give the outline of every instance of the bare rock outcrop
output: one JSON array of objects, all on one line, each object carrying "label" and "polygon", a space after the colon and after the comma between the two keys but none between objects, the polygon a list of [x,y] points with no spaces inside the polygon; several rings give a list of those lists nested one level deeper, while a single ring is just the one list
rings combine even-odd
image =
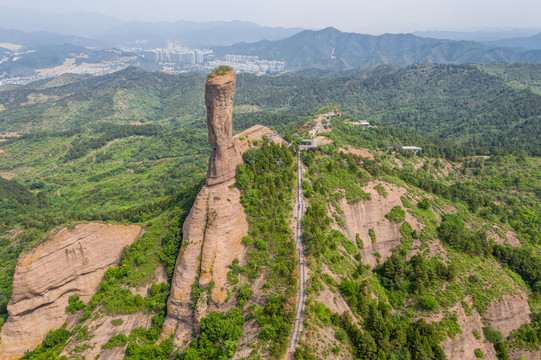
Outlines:
[{"label": "bare rock outcrop", "polygon": [[530,307],[528,303],[528,298],[525,293],[521,293],[519,296],[505,295],[502,297],[501,301],[495,301],[490,305],[485,314],[489,324],[500,331],[504,337],[508,336],[512,330],[518,329],[522,324],[530,322]]},{"label": "bare rock outcrop", "polygon": [[[234,142],[232,134],[232,110],[235,87],[235,74],[231,71],[224,75],[211,78],[207,81],[206,88],[207,122],[209,130],[209,140],[213,147],[210,158],[207,182],[197,197],[183,227],[183,241],[177,260],[172,282],[171,292],[168,302],[168,313],[163,329],[162,338],[175,334],[174,339],[176,346],[182,346],[198,328],[200,319],[213,310],[224,311],[230,306],[224,303],[227,298],[227,272],[234,259],[238,259],[242,263],[244,259],[244,246],[241,239],[247,234],[248,226],[243,207],[240,202],[240,192],[232,186],[235,182],[236,168],[243,160]],[[200,296],[194,297],[194,288],[201,289]]]},{"label": "bare rock outcrop", "polygon": [[255,125],[234,136],[235,145],[241,154],[245,152],[251,148],[254,141],[259,141],[266,137],[276,144],[280,145],[284,143],[283,139],[279,136],[275,136],[275,132],[267,127],[260,125]]},{"label": "bare rock outcrop", "polygon": [[[482,338],[478,339],[475,337],[474,330],[482,336],[484,324],[478,312],[474,309],[469,317],[465,312],[460,302],[448,311],[457,315],[457,321],[463,333],[458,334],[453,338],[447,338],[441,345],[448,359],[455,359],[474,360],[478,358],[475,355],[475,349],[480,349],[484,354],[484,359],[491,360],[496,360],[497,358],[493,345]],[[444,314],[442,312],[438,319],[432,319],[439,322]],[[471,301],[467,300],[471,306]]]},{"label": "bare rock outcrop", "polygon": [[141,232],[141,228],[135,225],[129,226],[90,223],[77,225],[74,229],[65,228],[51,235],[51,239],[41,244],[29,252],[21,255],[16,266],[13,284],[12,298],[8,306],[9,317],[0,334],[0,353],[2,359],[17,359],[23,355],[26,350],[32,349],[40,343],[49,329],[58,328],[67,320],[66,308],[69,296],[78,295],[82,301],[87,302],[95,292],[107,268],[117,263],[123,248],[134,242]]},{"label": "bare rock outcrop", "polygon": [[[389,221],[385,216],[394,206],[402,205],[401,196],[405,194],[405,189],[391,184],[383,183],[379,183],[385,188],[388,195],[385,197],[379,194],[374,188],[377,182],[370,182],[363,190],[371,195],[371,199],[362,201],[349,205],[344,197],[340,202],[340,207],[343,211],[342,217],[346,225],[345,234],[349,239],[355,242],[357,233],[362,240],[364,245],[364,249],[360,250],[363,262],[372,266],[377,265],[377,260],[373,254],[377,252],[381,255],[380,261],[383,262],[392,254],[392,248],[400,243],[401,236],[400,229],[400,224]],[[419,228],[416,220],[407,212],[406,219],[413,228]],[[376,236],[376,240],[373,244],[369,235],[369,229],[373,229]]]},{"label": "bare rock outcrop", "polygon": [[[69,341],[60,356],[64,355],[69,357],[70,355],[77,354],[77,358],[91,359],[95,359],[99,356],[99,360],[112,360],[123,359],[125,354],[125,347],[115,347],[108,349],[103,349],[102,346],[108,342],[112,336],[122,333],[129,336],[133,329],[140,327],[148,329],[152,326],[152,313],[119,314],[113,315],[105,314],[93,317],[85,322],[85,327],[89,333],[89,337],[80,339],[74,335]],[[113,320],[120,322],[114,325]]]}]

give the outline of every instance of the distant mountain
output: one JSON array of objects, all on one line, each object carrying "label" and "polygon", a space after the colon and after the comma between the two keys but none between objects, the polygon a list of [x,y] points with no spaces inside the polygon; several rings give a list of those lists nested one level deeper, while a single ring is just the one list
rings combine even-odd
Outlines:
[{"label": "distant mountain", "polygon": [[342,32],[334,28],[327,28],[319,31],[305,30],[286,39],[275,41],[261,41],[253,43],[241,43],[230,46],[213,48],[218,55],[229,53],[233,54],[256,55],[262,58],[286,61],[289,67],[297,70],[311,68],[342,70],[349,70],[357,67],[370,68],[383,64],[390,64],[400,66],[405,66],[417,63],[444,63],[451,64],[505,62],[541,62],[541,52],[535,51],[522,51],[467,41],[457,41],[425,38],[409,34],[387,34],[376,36]]},{"label": "distant mountain", "polygon": [[147,46],[151,47],[164,46],[167,40],[180,42],[184,45],[195,46],[227,45],[239,42],[255,42],[263,39],[272,40],[283,39],[301,31],[301,28],[288,28],[260,26],[254,23],[241,21],[221,22],[200,22],[186,21],[164,22],[142,22],[138,21],[130,22],[122,21],[116,18],[96,13],[80,12],[69,14],[59,14],[45,13],[28,9],[16,9],[0,6],[0,23],[3,28],[31,32],[44,31],[67,35],[96,39],[105,42],[107,47],[116,46]]},{"label": "distant mountain", "polygon": [[541,32],[535,35],[527,37],[522,37],[506,39],[502,39],[490,42],[490,43],[498,46],[518,48],[533,50],[541,50]]},{"label": "distant mountain", "polygon": [[11,43],[29,47],[66,44],[67,43],[79,46],[90,47],[102,47],[106,46],[106,43],[101,41],[88,39],[76,36],[41,31],[37,32],[25,32],[18,30],[6,29],[0,28],[0,43]]},{"label": "distant mountain", "polygon": [[529,28],[527,29],[494,30],[464,31],[416,31],[412,34],[419,36],[432,38],[454,40],[461,40],[483,42],[490,42],[504,39],[528,37],[540,32],[541,28]]},{"label": "distant mountain", "polygon": [[238,21],[224,22],[205,22],[177,21],[175,22],[159,22],[155,23],[145,22],[129,22],[108,30],[97,37],[101,39],[107,39],[124,44],[140,44],[154,46],[162,46],[165,40],[178,41],[183,45],[195,46],[227,45],[240,42],[255,42],[263,39],[270,40],[284,39],[303,30],[299,28],[286,28],[261,26],[251,22]]},{"label": "distant mountain", "polygon": [[122,24],[122,21],[112,17],[96,13],[84,12],[80,12],[69,14],[61,14],[42,12],[30,9],[14,8],[0,6],[0,23],[2,28],[18,30],[28,32],[36,32],[43,31],[91,38],[95,37],[105,29],[109,29]]}]

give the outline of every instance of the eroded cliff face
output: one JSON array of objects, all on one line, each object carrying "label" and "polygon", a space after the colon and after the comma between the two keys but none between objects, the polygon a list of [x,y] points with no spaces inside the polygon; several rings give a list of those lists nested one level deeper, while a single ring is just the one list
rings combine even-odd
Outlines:
[{"label": "eroded cliff face", "polygon": [[[484,354],[484,359],[491,360],[496,360],[497,358],[494,347],[491,343],[484,340],[483,338],[477,339],[474,332],[475,331],[479,334],[483,334],[483,319],[474,308],[470,316],[466,314],[463,307],[460,302],[447,311],[457,315],[457,322],[463,332],[458,334],[453,338],[448,338],[440,344],[448,359],[476,360],[475,349],[480,349]],[[441,321],[446,314],[441,313],[429,320],[437,321]],[[472,307],[471,299],[468,298],[464,300]]]},{"label": "eroded cliff face", "polygon": [[[243,161],[239,151],[235,146],[232,134],[232,111],[235,88],[235,75],[233,71],[207,80],[205,97],[207,109],[207,121],[209,132],[209,140],[213,147],[209,163],[207,182],[198,195],[183,227],[183,240],[172,281],[171,294],[168,300],[168,313],[164,326],[163,338],[174,334],[175,346],[182,346],[199,327],[199,321],[212,310],[225,311],[230,306],[225,303],[227,296],[227,277],[228,267],[237,258],[242,265],[244,258],[244,246],[241,239],[247,234],[248,226],[244,210],[240,202],[240,193],[234,186],[237,165]],[[194,288],[200,289],[200,296],[194,298]]]},{"label": "eroded cliff face", "polygon": [[[371,182],[362,189],[371,195],[371,199],[358,202],[354,204],[349,205],[344,197],[339,204],[343,212],[342,217],[346,225],[346,229],[341,229],[350,240],[355,242],[357,233],[362,240],[365,248],[359,251],[362,256],[363,263],[369,264],[375,267],[378,263],[374,253],[378,252],[381,256],[380,261],[383,263],[387,258],[391,256],[393,247],[399,244],[402,236],[400,232],[400,224],[394,223],[388,220],[385,216],[394,206],[402,205],[401,196],[405,194],[405,189],[394,185],[382,182],[378,183],[386,189],[388,195],[384,197],[374,190],[374,186],[379,182]],[[414,229],[420,229],[417,221],[407,212],[406,219]],[[369,233],[369,229],[373,229],[376,236],[375,242],[372,243]]]},{"label": "eroded cliff face", "polygon": [[49,329],[59,328],[67,319],[66,308],[69,296],[78,295],[82,301],[87,302],[96,291],[107,268],[118,263],[123,248],[133,243],[142,231],[137,225],[127,226],[91,223],[81,224],[72,229],[65,228],[51,235],[51,239],[41,244],[31,251],[20,256],[15,271],[13,286],[12,299],[8,305],[9,317],[0,334],[0,353],[2,359],[19,359],[26,350],[31,350],[41,342]]}]

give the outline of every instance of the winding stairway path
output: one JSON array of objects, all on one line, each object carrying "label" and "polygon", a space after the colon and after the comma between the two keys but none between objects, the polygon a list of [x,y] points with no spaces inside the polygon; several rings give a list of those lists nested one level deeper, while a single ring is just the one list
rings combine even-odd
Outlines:
[{"label": "winding stairway path", "polygon": [[300,287],[297,300],[296,316],[296,320],[294,324],[290,345],[288,351],[288,359],[294,359],[295,350],[298,344],[302,328],[304,317],[304,310],[306,291],[306,278],[307,268],[304,253],[304,247],[302,243],[302,228],[301,221],[305,211],[303,191],[302,187],[303,175],[303,169],[301,157],[301,150],[299,150],[298,157],[298,173],[297,196],[297,203],[295,225],[295,236],[296,248],[299,258],[299,283]]}]

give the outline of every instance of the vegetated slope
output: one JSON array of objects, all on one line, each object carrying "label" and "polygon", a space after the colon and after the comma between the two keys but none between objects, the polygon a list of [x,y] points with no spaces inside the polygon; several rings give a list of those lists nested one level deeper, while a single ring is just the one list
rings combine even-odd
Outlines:
[{"label": "vegetated slope", "polygon": [[[361,75],[336,78],[300,78],[285,76],[274,78],[251,78],[247,76],[239,79],[239,101],[270,105],[283,109],[293,108],[307,110],[322,104],[334,103],[354,116],[383,124],[389,124],[453,140],[472,146],[518,148],[539,147],[540,129],[541,97],[527,87],[519,88],[505,82],[504,77],[492,76],[474,66],[434,65],[427,64],[400,69],[387,66],[374,69]],[[532,64],[532,69],[517,66],[519,73],[533,72],[538,74],[540,67]]]},{"label": "vegetated slope", "polygon": [[[487,358],[535,358],[539,356],[539,290],[536,284],[540,269],[541,218],[536,214],[541,204],[535,179],[540,170],[539,158],[524,157],[518,164],[516,157],[459,157],[452,161],[404,152],[392,154],[384,148],[373,147],[374,160],[355,156],[355,145],[388,141],[388,133],[343,124],[334,118],[331,136],[336,142],[303,155],[308,181],[303,185],[309,206],[303,224],[303,235],[310,272],[306,320],[302,347],[297,351],[304,359],[385,358],[474,359],[482,354]],[[523,184],[512,179],[524,178]],[[510,173],[502,178],[497,174]]]},{"label": "vegetated slope", "polygon": [[186,216],[193,200],[199,189],[206,170],[206,160],[209,149],[205,131],[191,127],[175,129],[163,129],[157,126],[119,126],[105,124],[92,130],[84,129],[68,132],[40,133],[2,144],[0,176],[14,176],[13,180],[0,179],[2,197],[0,203],[1,222],[0,245],[0,315],[4,320],[7,314],[6,305],[10,299],[14,268],[19,254],[53,228],[71,221],[108,221],[138,223],[147,229],[141,245],[138,241],[133,255],[138,257],[136,267],[145,275],[123,274],[125,282],[132,275],[138,277],[134,281],[138,286],[152,280],[155,267],[167,266],[171,276],[181,237],[178,232],[179,217]]},{"label": "vegetated slope", "polygon": [[541,94],[541,73],[539,65],[526,63],[518,64],[510,64],[494,63],[480,66],[480,69],[492,75],[494,75],[504,79],[509,85],[520,89],[529,88],[537,94]]},{"label": "vegetated slope", "polygon": [[[398,128],[384,126],[364,129],[333,118],[333,130],[327,136],[336,142],[304,157],[309,182],[303,185],[311,207],[303,224],[312,275],[302,352],[304,357],[329,355],[334,358],[392,356],[442,358],[442,353],[463,347],[471,359],[477,348],[489,358],[508,344],[513,356],[538,345],[539,259],[540,226],[539,211],[538,157],[492,157],[489,162],[473,155],[489,154],[481,149],[472,149]],[[87,304],[73,303],[85,320],[75,333],[62,328],[49,335],[33,356],[57,355],[68,341],[67,353],[74,357],[93,343],[91,337],[110,337],[103,350],[125,353],[127,358],[169,358],[174,346],[169,338],[156,345],[166,313],[167,285],[158,285],[159,274],[165,267],[170,277],[180,245],[182,224],[201,185],[209,149],[203,124],[182,121],[176,130],[154,124],[141,126],[103,124],[63,131],[34,133],[2,144],[0,175],[8,173],[46,204],[23,207],[23,212],[11,212],[2,231],[0,254],[2,258],[1,301],[9,301],[12,269],[20,251],[55,226],[71,221],[120,221],[140,224],[147,232],[123,253],[120,266],[109,269],[95,297]],[[295,173],[295,149],[259,142],[243,155],[246,166],[238,169],[237,185],[248,220],[246,267],[233,261],[228,279],[233,290],[229,302],[233,309],[226,314],[212,313],[203,319],[201,336],[182,351],[193,358],[214,358],[220,355],[248,356],[251,352],[276,359],[286,348],[293,316],[297,280],[294,244],[288,224]],[[503,81],[468,66],[427,66],[401,70],[385,68],[358,78],[350,78],[344,91],[338,85],[345,80],[324,79],[322,84],[335,84],[331,91],[315,96],[319,80],[294,77],[254,79],[255,83],[245,81],[238,106],[240,124],[248,124],[259,117],[286,128],[284,122],[303,120],[290,113],[294,102],[312,120],[308,109],[342,94],[359,115],[370,113],[354,101],[367,81],[380,92],[370,100],[381,109],[394,103],[386,86],[404,84],[402,102],[407,103],[409,88],[427,97],[421,85],[441,83],[445,92],[467,95],[455,82],[473,74],[475,79],[491,79],[508,91]],[[490,328],[483,330],[482,316],[505,336],[510,329],[497,314],[502,308],[513,309],[518,328],[531,310],[533,322],[505,339]],[[146,313],[154,316],[150,329],[120,330],[127,313],[137,317]],[[339,147],[346,153],[357,147],[371,149],[377,157],[374,162],[338,152]],[[405,143],[424,146],[422,158],[397,149]],[[376,210],[372,219],[353,216],[368,209]],[[269,112],[276,102],[289,116]],[[399,154],[385,154],[388,145],[394,145]],[[511,244],[513,248],[492,244],[488,239]],[[205,298],[210,287],[194,290]],[[147,83],[153,74],[138,72]],[[486,338],[499,344],[495,347],[482,341]],[[295,100],[293,88],[303,90]],[[55,89],[42,82],[35,87]],[[425,317],[434,327],[416,319]],[[448,70],[437,78],[438,69]],[[391,309],[401,310],[396,317]],[[78,83],[67,81],[67,87]]]},{"label": "vegetated slope", "polygon": [[48,80],[32,84],[16,90],[0,92],[0,102],[9,111],[1,112],[3,127],[9,125],[19,131],[26,131],[37,128],[41,130],[70,128],[87,124],[108,121],[114,121],[126,124],[142,121],[168,120],[177,120],[184,116],[195,116],[203,113],[204,109],[202,100],[197,101],[194,97],[202,93],[201,76],[193,74],[180,77],[157,73],[150,73],[134,68],[129,68],[112,74],[98,77],[83,77],[78,80],[73,79],[73,76],[67,76],[69,83],[56,86],[47,86],[51,82],[57,82],[58,80]]},{"label": "vegetated slope", "polygon": [[[153,357],[140,346],[143,342],[149,347],[158,340],[164,318],[170,280],[180,245],[182,224],[202,184],[206,167],[204,159],[208,153],[206,133],[196,128],[170,129],[145,133],[144,126],[117,127],[108,125],[92,132],[43,133],[3,145],[2,174],[7,170],[45,203],[39,205],[27,206],[3,219],[0,255],[2,259],[1,278],[1,324],[6,316],[5,307],[10,298],[13,269],[19,253],[41,239],[43,234],[55,226],[75,221],[104,221],[136,223],[144,227],[145,233],[129,247],[122,251],[119,267],[108,268],[97,292],[87,304],[70,299],[70,311],[76,313],[75,320],[82,319],[78,326],[67,329],[61,328],[47,335],[45,341],[30,356],[41,358],[59,355],[66,345],[65,355],[71,358],[94,351],[98,353],[106,350],[121,357],[125,350],[124,345],[130,342],[130,355],[146,358]],[[96,137],[112,135],[106,142],[95,147],[88,147],[88,142]],[[109,339],[130,335],[133,329],[133,336],[120,347]],[[81,152],[69,152],[80,145]],[[73,295],[84,295],[74,290]]]},{"label": "vegetated slope", "polygon": [[10,208],[17,211],[23,206],[31,205],[35,205],[39,203],[38,198],[25,187],[14,180],[7,180],[0,177],[0,205],[4,211]]},{"label": "vegetated slope", "polygon": [[295,69],[313,68],[346,70],[358,67],[369,69],[382,64],[390,64],[398,66],[406,66],[418,63],[443,63],[452,64],[506,62],[541,62],[541,52],[535,50],[527,51],[491,46],[474,42],[445,40],[419,37],[411,34],[385,34],[376,36],[353,33],[344,33],[334,28],[327,28],[319,31],[305,30],[286,39],[274,41],[261,41],[250,44],[242,43],[215,49],[218,54],[230,53],[248,55],[254,55],[267,59],[286,61],[289,66]]},{"label": "vegetated slope", "polygon": [[[468,65],[437,65],[427,64],[400,68],[382,66],[362,74],[327,78],[300,77],[288,75],[277,77],[259,77],[242,73],[238,78],[234,125],[238,131],[259,123],[266,126],[277,126],[279,131],[285,129],[284,124],[297,123],[297,127],[288,127],[289,131],[296,131],[310,113],[322,106],[333,103],[354,116],[375,122],[394,125],[475,146],[517,148],[535,148],[540,146],[541,132],[539,118],[541,110],[541,95],[535,92],[540,65],[490,65],[483,67]],[[62,78],[68,83],[56,85],[57,80],[46,81],[15,89],[0,91],[0,102],[6,109],[0,113],[0,130],[25,131],[37,128],[62,129],[103,121],[122,123],[149,122],[175,125],[199,119],[204,115],[202,80],[199,74],[187,74],[178,76],[146,72],[132,68],[105,76],[78,80],[71,77]]]}]

